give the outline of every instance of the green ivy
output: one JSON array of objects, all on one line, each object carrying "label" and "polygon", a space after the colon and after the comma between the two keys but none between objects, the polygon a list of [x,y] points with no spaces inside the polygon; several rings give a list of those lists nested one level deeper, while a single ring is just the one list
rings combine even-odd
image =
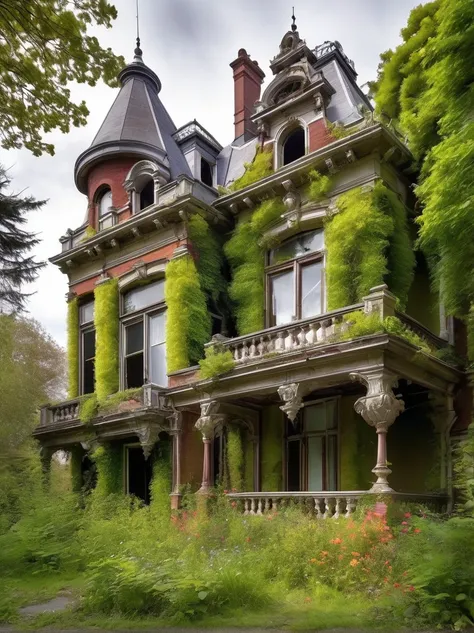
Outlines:
[{"label": "green ivy", "polygon": [[88,394],[82,397],[81,397],[79,405],[79,418],[83,424],[89,424],[92,420],[98,413],[98,409],[99,405],[96,393]]},{"label": "green ivy", "polygon": [[116,443],[107,443],[99,447],[92,453],[91,458],[96,464],[97,470],[97,484],[94,491],[95,496],[102,497],[117,493],[123,493],[123,445]]},{"label": "green ivy", "polygon": [[230,426],[228,430],[227,439],[227,457],[229,481],[229,485],[231,489],[241,491],[243,482],[244,458],[242,443],[241,429],[235,426]]},{"label": "green ivy", "polygon": [[68,397],[72,399],[77,397],[79,392],[79,314],[78,299],[75,298],[68,302],[67,313],[67,351],[68,373]]},{"label": "green ivy", "polygon": [[119,386],[119,302],[118,279],[113,279],[96,286],[94,294],[95,301],[94,320],[96,335],[95,380],[96,391],[98,400],[102,401],[109,395],[117,391]]},{"label": "green ivy", "polygon": [[232,273],[232,280],[230,284],[229,294],[235,305],[235,311],[238,331],[240,335],[260,330],[264,328],[264,278],[265,246],[263,242],[263,234],[267,227],[280,218],[285,208],[280,198],[272,198],[261,203],[256,209],[241,216],[231,237],[224,247],[225,253],[229,261]]},{"label": "green ivy", "polygon": [[193,259],[189,254],[170,261],[166,266],[165,291],[165,297],[167,308],[166,344],[167,354],[167,365],[168,373],[188,367],[199,360],[202,356],[205,343],[210,340],[212,329],[211,319],[207,306],[206,297],[200,282],[198,271]]},{"label": "green ivy", "polygon": [[338,213],[327,220],[325,226],[325,240],[327,251],[326,277],[328,292],[328,309],[333,310],[358,302],[371,288],[387,281],[391,290],[396,294],[401,308],[405,306],[409,288],[413,279],[415,259],[408,229],[405,210],[395,195],[384,186],[381,182],[377,182],[373,190],[355,189],[341,195],[337,200]]},{"label": "green ivy", "polygon": [[222,245],[217,235],[209,226],[205,219],[196,213],[190,218],[188,228],[188,233],[196,260],[196,264],[202,289],[216,302],[221,294],[225,291],[225,281],[222,271],[223,258]]},{"label": "green ivy", "polygon": [[314,169],[309,172],[308,176],[310,181],[308,189],[308,197],[313,201],[319,201],[327,195],[330,190],[332,186],[332,180],[329,176],[321,174],[321,173]]},{"label": "green ivy", "polygon": [[99,402],[98,414],[103,414],[114,411],[123,402],[134,400],[141,403],[142,388],[132,388],[125,390],[116,392]]},{"label": "green ivy", "polygon": [[272,174],[273,172],[273,153],[271,148],[267,148],[262,151],[257,147],[256,155],[251,163],[244,163],[245,171],[243,175],[230,185],[229,189],[232,191],[236,191],[244,188]]},{"label": "green ivy", "polygon": [[227,349],[220,349],[219,346],[213,345],[205,349],[205,359],[199,360],[200,369],[199,376],[200,379],[208,379],[217,377],[218,375],[226,373],[232,370],[235,366],[235,362],[231,352]]},{"label": "green ivy", "polygon": [[154,459],[152,480],[150,486],[151,510],[162,518],[169,517],[170,513],[170,497],[172,481],[172,469],[171,460],[170,441],[160,440],[153,451],[153,455]]}]

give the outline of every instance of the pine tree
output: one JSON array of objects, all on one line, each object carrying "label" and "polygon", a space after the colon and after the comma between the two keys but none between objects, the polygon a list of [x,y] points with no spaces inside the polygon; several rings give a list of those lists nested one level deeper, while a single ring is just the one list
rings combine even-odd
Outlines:
[{"label": "pine tree", "polygon": [[22,198],[20,194],[12,194],[8,192],[11,182],[5,169],[0,165],[0,312],[21,312],[25,307],[26,300],[29,295],[22,291],[21,285],[35,280],[39,271],[46,263],[36,261],[30,252],[40,241],[36,235],[27,231],[23,228],[27,221],[26,214],[30,211],[38,210],[44,205],[46,201],[39,201],[30,196]]}]

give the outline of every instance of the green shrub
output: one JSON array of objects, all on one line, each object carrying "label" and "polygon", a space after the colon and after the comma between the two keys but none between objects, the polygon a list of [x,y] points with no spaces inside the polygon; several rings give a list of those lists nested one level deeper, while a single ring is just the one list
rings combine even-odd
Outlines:
[{"label": "green shrub", "polygon": [[257,148],[255,157],[251,163],[245,163],[245,170],[244,174],[228,187],[232,191],[236,191],[244,188],[270,175],[273,171],[273,153],[271,148],[262,150]]},{"label": "green shrub", "polygon": [[117,493],[123,493],[123,447],[119,444],[115,444],[108,443],[100,446],[92,453],[91,458],[95,463],[97,468],[97,484],[93,492],[95,497],[101,498]]},{"label": "green shrub", "polygon": [[202,379],[207,379],[214,378],[230,371],[236,366],[231,352],[227,349],[221,349],[215,345],[205,348],[205,359],[201,359],[199,362],[200,367],[199,378]]},{"label": "green shrub", "polygon": [[108,396],[103,400],[99,402],[98,414],[105,414],[116,411],[120,404],[131,400],[141,403],[143,390],[140,388],[130,388],[130,389],[119,391]]},{"label": "green shrub", "polygon": [[211,336],[211,318],[207,307],[206,298],[201,285],[196,265],[190,254],[171,260],[166,267],[165,296],[167,311],[166,344],[168,373],[188,367],[202,358],[205,343],[209,341]]},{"label": "green shrub", "polygon": [[332,186],[332,181],[330,177],[326,175],[322,175],[321,173],[314,169],[308,173],[310,181],[308,189],[308,197],[314,201],[318,201],[325,197],[330,190]]},{"label": "green shrub", "polygon": [[328,309],[333,310],[358,302],[373,287],[386,282],[397,297],[401,308],[406,304],[408,291],[412,281],[415,261],[404,207],[395,194],[378,181],[372,191],[366,191],[362,188],[356,188],[338,197],[337,204],[339,212],[325,222],[325,240],[327,251],[327,261],[326,274],[328,293]]},{"label": "green shrub", "polygon": [[79,313],[78,300],[77,297],[68,302],[67,313],[67,351],[68,373],[68,397],[72,399],[77,397],[79,392]]},{"label": "green shrub", "polygon": [[170,500],[172,476],[172,470],[170,446],[169,442],[160,441],[154,450],[153,476],[150,487],[151,507],[152,511],[162,518],[169,518],[170,514]]},{"label": "green shrub", "polygon": [[118,279],[113,279],[95,286],[94,295],[95,302],[94,317],[94,322],[96,333],[95,378],[95,385],[98,400],[102,401],[109,395],[117,391],[119,387],[119,302]]}]

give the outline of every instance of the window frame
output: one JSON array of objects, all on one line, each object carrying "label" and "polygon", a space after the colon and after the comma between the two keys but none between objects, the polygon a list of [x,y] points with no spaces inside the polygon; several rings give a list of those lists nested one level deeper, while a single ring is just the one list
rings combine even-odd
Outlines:
[{"label": "window frame", "polygon": [[[94,371],[94,388],[92,392],[84,393],[84,364],[85,360],[84,349],[84,335],[93,331],[95,333],[94,313],[92,319],[81,323],[81,311],[82,307],[90,303],[94,304],[94,299],[82,301],[79,306],[79,360],[79,383],[78,387],[79,395],[87,395],[95,391],[95,363],[97,340],[94,341],[94,355],[93,359]],[[95,304],[94,306],[94,310],[95,312]]]},{"label": "window frame", "polygon": [[[132,286],[123,290],[120,295],[120,343],[119,347],[120,353],[120,381],[122,389],[127,389],[126,372],[126,359],[128,355],[126,353],[126,328],[131,325],[141,322],[143,323],[143,385],[149,384],[150,358],[149,319],[159,314],[166,314],[167,309],[164,297],[159,301],[139,309],[125,313],[125,295],[129,292],[142,286]],[[150,285],[162,280],[162,277],[149,281]],[[166,357],[166,336],[165,338],[165,359]],[[169,385],[156,385],[165,388]],[[134,355],[140,352],[136,352]]]},{"label": "window frame", "polygon": [[[299,473],[300,491],[308,491],[309,475],[309,461],[308,452],[309,444],[308,439],[314,437],[322,437],[324,441],[323,444],[323,462],[324,468],[322,492],[327,491],[333,492],[340,490],[340,469],[341,465],[340,454],[340,396],[337,396],[305,402],[303,407],[298,414],[302,416],[301,422],[302,428],[301,433],[292,435],[288,435],[288,425],[294,424],[285,418],[284,446],[285,458],[284,465],[285,469],[284,476],[284,482],[285,490],[288,490],[288,444],[292,442],[298,442],[300,455],[300,471]],[[334,429],[327,429],[327,412],[326,415],[326,429],[323,431],[307,431],[304,416],[304,411],[312,406],[325,404],[329,402],[334,402],[335,410],[336,424]],[[328,462],[328,436],[336,436],[336,445],[335,456],[336,462],[334,476],[335,474],[335,489],[331,491],[326,487],[329,481]]]},{"label": "window frame", "polygon": [[[266,327],[275,327],[273,311],[272,292],[272,283],[271,278],[276,275],[284,272],[293,271],[294,278],[293,319],[287,324],[281,324],[282,327],[303,319],[302,315],[302,269],[306,266],[310,265],[314,263],[321,262],[321,310],[320,314],[324,314],[326,307],[325,266],[325,249],[323,244],[323,249],[277,264],[270,265],[270,249],[266,254],[265,279],[265,323]],[[310,233],[320,229],[312,229],[290,237],[286,241],[293,239],[299,235]]]}]

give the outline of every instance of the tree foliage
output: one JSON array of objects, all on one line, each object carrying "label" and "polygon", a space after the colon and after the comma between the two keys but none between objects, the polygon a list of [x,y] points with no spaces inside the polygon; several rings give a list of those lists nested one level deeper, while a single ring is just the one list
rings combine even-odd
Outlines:
[{"label": "tree foliage", "polygon": [[115,85],[117,73],[124,63],[123,58],[115,56],[110,48],[102,48],[97,37],[87,34],[87,28],[93,24],[110,28],[117,15],[115,7],[106,0],[29,0],[22,2],[15,0],[0,0],[0,127],[1,145],[7,149],[25,147],[38,156],[45,152],[54,155],[54,145],[43,140],[44,134],[56,129],[68,133],[71,125],[77,127],[85,125],[89,112],[84,101],[77,103],[72,102],[68,83],[73,82],[94,86],[100,78],[110,85]]},{"label": "tree foliage", "polygon": [[31,250],[39,243],[39,239],[33,234],[23,229],[27,221],[27,212],[40,209],[46,201],[37,201],[32,196],[25,197],[7,192],[11,182],[4,168],[0,166],[0,311],[20,311],[24,309],[25,301],[28,295],[20,291],[21,284],[33,281],[44,264],[35,260],[30,254]]},{"label": "tree foliage", "polygon": [[403,41],[395,50],[383,53],[377,81],[372,85],[377,110],[396,120],[407,135],[410,146],[420,166],[420,178],[416,192],[424,207],[420,219],[420,243],[430,260],[435,280],[439,286],[447,311],[458,316],[465,316],[474,300],[474,276],[459,272],[471,270],[474,253],[474,220],[473,216],[474,182],[472,176],[474,164],[474,4],[471,0],[438,0],[415,8],[411,13],[406,28],[402,30]]}]

